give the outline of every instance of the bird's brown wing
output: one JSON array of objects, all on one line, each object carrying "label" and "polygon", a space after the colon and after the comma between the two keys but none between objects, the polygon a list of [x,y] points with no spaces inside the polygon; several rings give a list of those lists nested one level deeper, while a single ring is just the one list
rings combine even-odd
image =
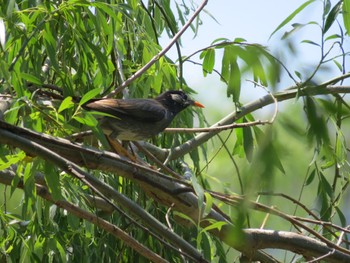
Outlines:
[{"label": "bird's brown wing", "polygon": [[162,104],[154,100],[150,99],[128,99],[124,100],[116,99],[95,99],[97,100],[92,100],[84,104],[83,107],[88,110],[93,110],[109,114],[117,117],[123,119],[123,117],[133,118],[138,120],[150,122],[156,122],[162,120],[165,116],[166,110]]}]

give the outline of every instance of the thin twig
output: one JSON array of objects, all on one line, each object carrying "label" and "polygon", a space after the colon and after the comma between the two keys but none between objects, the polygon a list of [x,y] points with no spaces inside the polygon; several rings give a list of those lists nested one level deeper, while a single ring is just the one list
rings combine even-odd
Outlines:
[{"label": "thin twig", "polygon": [[228,125],[224,125],[215,127],[201,128],[168,128],[164,130],[164,132],[171,133],[192,133],[211,132],[216,132],[237,128],[242,128],[247,127],[260,125],[271,124],[271,120],[264,121],[259,120],[250,122],[242,123],[235,123]]}]

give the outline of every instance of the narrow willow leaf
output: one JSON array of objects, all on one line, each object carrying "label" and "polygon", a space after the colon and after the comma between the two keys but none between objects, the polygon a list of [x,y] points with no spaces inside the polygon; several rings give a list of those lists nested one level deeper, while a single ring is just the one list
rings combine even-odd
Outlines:
[{"label": "narrow willow leaf", "polygon": [[309,175],[306,180],[304,185],[306,186],[311,184],[313,181],[315,177],[316,171],[315,173],[315,168]]},{"label": "narrow willow leaf", "polygon": [[74,119],[81,123],[90,127],[95,127],[99,124],[98,123],[96,119],[91,113],[87,112],[85,112],[84,117],[74,116],[73,119]]},{"label": "narrow willow leaf", "polygon": [[45,47],[48,55],[50,59],[50,62],[55,69],[59,72],[61,69],[57,58],[56,51],[57,40],[56,39],[53,35],[52,30],[50,27],[49,23],[46,23],[45,25],[45,29],[43,32],[43,38]]},{"label": "narrow willow leaf", "polygon": [[45,169],[45,180],[49,189],[50,192],[54,200],[58,200],[62,198],[61,192],[61,188],[59,178],[60,177],[56,168],[56,167],[51,164],[47,162],[45,162],[44,171]]},{"label": "narrow willow leaf", "polygon": [[239,66],[236,60],[232,60],[230,63],[230,74],[227,91],[227,96],[229,97],[232,95],[233,102],[239,102],[240,93],[241,89],[241,73],[239,67]]},{"label": "narrow willow leaf", "polygon": [[346,141],[342,132],[339,128],[337,131],[337,133],[338,135],[336,139],[336,150],[335,152],[338,164],[341,165],[343,165],[346,160],[347,152]]},{"label": "narrow willow leaf", "polygon": [[291,14],[277,26],[277,27],[271,34],[269,38],[269,39],[280,29],[288,23],[298,14],[305,8],[312,3],[316,1],[314,0],[310,0],[304,3],[299,7]]},{"label": "narrow willow leaf", "polygon": [[107,75],[109,73],[107,70],[107,66],[108,66],[106,62],[108,60],[105,54],[100,51],[101,50],[89,41],[84,42],[86,43],[94,54],[97,62],[101,71],[102,76],[103,75]]},{"label": "narrow willow leaf", "polygon": [[330,184],[322,172],[319,173],[320,177],[320,186],[323,192],[327,194],[330,198],[333,198],[333,190]]},{"label": "narrow willow leaf", "polygon": [[331,2],[332,1],[328,0],[323,1],[325,2],[324,7],[323,17],[325,17],[329,12],[331,8]]},{"label": "narrow willow leaf", "polygon": [[343,72],[343,67],[341,63],[340,63],[336,60],[332,60],[338,68],[340,72]]},{"label": "narrow willow leaf", "polygon": [[[93,2],[89,2],[88,4],[95,7],[99,9],[107,14],[108,14],[108,16],[112,18],[117,19],[117,17],[118,11],[117,13],[115,9],[114,11],[110,4],[95,1]],[[119,11],[121,11],[122,10],[117,10]],[[125,5],[126,7],[128,6],[126,5]],[[128,9],[130,9],[129,7]]]},{"label": "narrow willow leaf", "polygon": [[335,34],[331,35],[326,38],[325,37],[325,41],[331,40],[334,39],[341,39],[342,37],[338,34]]},{"label": "narrow willow leaf", "polygon": [[220,231],[222,227],[223,226],[228,224],[227,222],[223,221],[217,221],[219,222],[214,222],[216,223],[211,224],[203,229],[201,232],[210,231],[208,230],[218,229]]},{"label": "narrow willow leaf", "polygon": [[342,12],[343,16],[344,26],[345,26],[347,35],[350,35],[350,0],[344,0],[343,3],[343,8]]},{"label": "narrow willow leaf", "polygon": [[204,190],[202,186],[199,183],[195,175],[193,174],[191,174],[191,178],[190,179],[194,190],[198,198],[198,205],[200,213],[200,217],[202,217],[202,213],[204,212],[203,208],[204,204]]},{"label": "narrow willow leaf", "polygon": [[273,161],[275,166],[284,174],[286,173],[280,158],[279,156],[280,156],[277,152],[275,148],[275,147],[272,146],[271,149],[271,154],[274,158]]},{"label": "narrow willow leaf", "polygon": [[[232,155],[237,155],[241,158],[244,158],[243,138],[243,129],[235,129],[236,138],[234,147],[232,153]],[[240,123],[243,121],[239,120],[235,123]]]},{"label": "narrow willow leaf", "polygon": [[205,206],[204,210],[203,217],[206,217],[210,212],[212,208],[213,204],[213,199],[211,195],[208,193],[206,192],[204,193],[205,197]]},{"label": "narrow willow leaf", "polygon": [[230,62],[229,49],[227,46],[224,50],[223,59],[222,57],[221,74],[221,81],[225,82],[227,84],[229,79],[230,73]]},{"label": "narrow willow leaf", "polygon": [[212,253],[214,253],[214,252],[211,245],[210,238],[209,234],[206,231],[203,235],[202,242],[199,244],[197,244],[201,247],[204,254],[204,258],[208,259],[212,258]]},{"label": "narrow willow leaf", "polygon": [[211,45],[213,45],[219,42],[223,42],[223,43],[231,41],[227,38],[218,38],[211,42]]},{"label": "narrow willow leaf", "polygon": [[293,72],[295,73],[295,74],[299,79],[300,80],[302,81],[303,79],[302,74],[298,71]]},{"label": "narrow willow leaf", "polygon": [[62,102],[58,110],[58,114],[59,113],[65,110],[66,109],[70,108],[74,106],[74,102],[72,101],[72,97],[68,96],[70,97],[66,97]]},{"label": "narrow willow leaf", "polygon": [[0,158],[0,170],[4,170],[7,169],[13,165],[16,164],[21,161],[26,157],[25,153],[21,151],[17,154],[13,155],[7,155],[5,159]]},{"label": "narrow willow leaf", "polygon": [[254,141],[251,127],[246,127],[242,129],[243,131],[243,146],[246,157],[246,159],[250,162],[252,161],[253,155]]},{"label": "narrow willow leaf", "polygon": [[247,42],[247,40],[243,38],[235,38],[233,42],[238,43]]},{"label": "narrow willow leaf", "polygon": [[205,76],[208,73],[212,73],[213,69],[214,69],[215,61],[215,50],[213,49],[208,49],[204,57],[203,64],[203,72]]},{"label": "narrow willow leaf", "polygon": [[347,221],[345,216],[341,210],[340,210],[338,206],[335,206],[335,208],[337,212],[339,219],[341,223],[342,228],[343,227],[346,227],[347,225]]},{"label": "narrow willow leaf", "polygon": [[26,73],[22,72],[21,71],[20,75],[22,78],[30,82],[31,83],[39,85],[43,84],[42,83],[42,82],[38,77],[31,74]]},{"label": "narrow willow leaf", "polygon": [[81,99],[79,103],[79,105],[82,105],[93,98],[94,98],[101,93],[103,89],[101,88],[97,88],[93,89],[86,93]]},{"label": "narrow willow leaf", "polygon": [[336,19],[338,15],[341,11],[341,9],[343,1],[339,1],[332,9],[328,15],[326,19],[325,25],[323,29],[323,33],[326,33],[332,25]]},{"label": "narrow willow leaf", "polygon": [[309,40],[305,40],[301,41],[301,43],[305,43],[313,45],[320,47],[321,46],[317,43],[313,41]]}]

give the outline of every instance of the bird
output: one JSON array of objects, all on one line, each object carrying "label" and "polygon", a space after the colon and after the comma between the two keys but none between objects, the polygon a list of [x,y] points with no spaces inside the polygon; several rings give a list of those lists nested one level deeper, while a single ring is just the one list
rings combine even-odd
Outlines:
[{"label": "bird", "polygon": [[139,141],[146,140],[155,136],[160,133],[171,124],[172,121],[177,114],[189,106],[194,106],[204,108],[204,105],[191,99],[186,93],[180,90],[170,90],[161,94],[157,97],[153,99],[138,98],[128,99],[114,99],[110,98],[94,99],[91,100],[82,105],[85,110],[101,112],[105,114],[98,119],[103,132],[108,137],[124,141]]}]

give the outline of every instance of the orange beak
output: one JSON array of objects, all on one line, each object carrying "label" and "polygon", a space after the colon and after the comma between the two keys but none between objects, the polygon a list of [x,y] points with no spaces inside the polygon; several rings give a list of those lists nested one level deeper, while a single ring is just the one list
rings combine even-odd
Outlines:
[{"label": "orange beak", "polygon": [[205,108],[206,107],[202,104],[196,101],[194,101],[193,105],[201,108]]}]

